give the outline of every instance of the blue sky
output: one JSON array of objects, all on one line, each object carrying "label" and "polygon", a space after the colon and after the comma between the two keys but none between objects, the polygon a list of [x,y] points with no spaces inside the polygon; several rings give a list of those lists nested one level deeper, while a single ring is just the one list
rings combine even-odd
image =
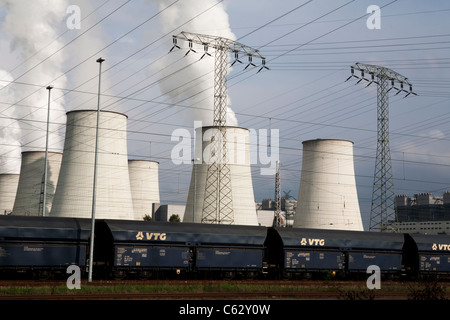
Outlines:
[{"label": "blue sky", "polygon": [[[9,87],[17,93],[12,100],[25,108],[30,107],[23,95],[40,87],[44,92],[53,75],[64,75],[56,82],[53,100],[63,108],[54,119],[56,136],[63,136],[64,111],[95,108],[98,66],[94,61],[100,56],[104,57],[102,108],[126,113],[128,117],[129,158],[155,160],[160,162],[160,189],[162,203],[185,204],[192,165],[174,165],[169,155],[176,142],[170,140],[173,131],[180,127],[193,131],[193,109],[207,99],[201,88],[212,88],[212,75],[205,72],[199,81],[194,80],[195,72],[185,66],[195,60],[183,59],[187,44],[180,51],[167,54],[172,46],[172,35],[184,31],[206,34],[233,34],[239,42],[258,49],[266,59],[269,69],[256,74],[256,69],[242,71],[245,66],[235,65],[228,77],[228,94],[239,125],[246,128],[280,130],[281,188],[297,198],[301,172],[302,141],[319,138],[347,139],[354,142],[356,180],[364,226],[368,227],[376,146],[376,89],[374,85],[367,88],[352,81],[344,82],[350,74],[350,66],[357,62],[381,65],[392,69],[409,78],[419,96],[390,95],[390,120],[392,161],[396,194],[412,194],[429,191],[438,196],[450,188],[450,129],[449,125],[450,81],[447,71],[450,61],[450,4],[446,1],[319,1],[226,0],[209,10],[217,1],[179,1],[172,6],[171,17],[157,12],[174,1],[70,1],[81,8],[81,29],[67,30],[66,1],[55,10],[52,22],[48,23],[55,33],[50,33],[48,55],[62,47],[61,51],[42,62],[42,66],[58,65],[59,69],[46,78],[28,73]],[[15,79],[33,65],[24,63],[24,47],[14,34],[7,30],[4,23],[9,12],[7,7],[2,7],[0,17],[2,28],[0,47],[3,58],[0,67]],[[272,198],[274,191],[274,176],[261,176],[262,163],[252,166],[255,199]],[[366,8],[371,5],[381,6],[381,29],[369,30],[366,25]],[[29,142],[29,129],[23,128],[19,136],[23,150],[41,147]],[[164,86],[159,85],[165,63],[170,79]],[[32,63],[38,63],[47,57],[33,45],[37,53]],[[37,109],[36,114],[45,109],[47,100],[40,98]],[[56,137],[52,145],[54,149],[60,148],[63,140]],[[35,128],[42,129],[40,118],[35,116]],[[186,100],[186,92],[194,92],[195,96]],[[18,159],[12,157],[10,163],[17,163]],[[170,32],[172,25],[181,27]],[[9,80],[3,74],[4,84]],[[44,7],[35,10],[50,10]]]}]

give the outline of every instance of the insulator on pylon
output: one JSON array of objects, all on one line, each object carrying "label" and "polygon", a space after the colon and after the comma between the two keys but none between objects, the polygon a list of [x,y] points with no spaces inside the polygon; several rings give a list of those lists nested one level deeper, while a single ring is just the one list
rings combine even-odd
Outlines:
[{"label": "insulator on pylon", "polygon": [[249,53],[248,58],[249,62],[245,68],[244,67],[244,71],[246,69],[251,65],[255,67],[256,66],[252,61],[252,55],[250,54]]},{"label": "insulator on pylon", "polygon": [[262,69],[266,69],[269,70],[269,69],[266,65],[266,63],[265,58],[262,58],[262,65],[260,69],[259,69],[257,73],[259,73]]},{"label": "insulator on pylon", "polygon": [[204,53],[199,60],[200,60],[206,55],[211,56],[210,52],[209,54],[208,51],[208,43],[203,43],[204,49]]},{"label": "insulator on pylon", "polygon": [[192,39],[188,39],[189,46],[189,50],[186,52],[185,56],[189,54],[190,51],[191,53],[191,51],[195,53],[197,52],[193,49],[193,44]]},{"label": "insulator on pylon", "polygon": [[239,56],[238,51],[234,51],[235,59],[233,63],[230,65],[232,66],[237,62],[241,63],[242,65],[242,61],[239,60]]},{"label": "insulator on pylon", "polygon": [[169,53],[173,51],[173,49],[177,48],[180,49],[180,46],[177,45],[177,40],[176,36],[173,36],[173,46],[170,50]]}]

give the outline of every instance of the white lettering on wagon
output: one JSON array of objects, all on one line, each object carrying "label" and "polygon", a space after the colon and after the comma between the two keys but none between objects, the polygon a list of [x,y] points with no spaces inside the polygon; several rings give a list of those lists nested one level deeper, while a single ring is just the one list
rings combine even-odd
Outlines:
[{"label": "white lettering on wagon", "polygon": [[144,236],[144,232],[137,232],[136,237],[137,240],[158,240],[165,241],[166,239],[166,233],[153,233],[145,232],[145,234]]}]

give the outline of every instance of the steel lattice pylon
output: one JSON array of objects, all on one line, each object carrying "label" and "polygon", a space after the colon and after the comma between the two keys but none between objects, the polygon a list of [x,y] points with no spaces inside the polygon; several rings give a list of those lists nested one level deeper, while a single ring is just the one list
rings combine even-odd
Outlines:
[{"label": "steel lattice pylon", "polygon": [[228,158],[226,133],[227,99],[227,87],[226,83],[227,77],[227,63],[228,51],[225,43],[220,38],[216,40],[214,84],[214,103],[213,124],[218,129],[212,137],[211,146],[211,153],[210,164],[207,169],[206,183],[205,188],[205,195],[202,213],[201,223],[233,224],[234,220],[234,215],[231,188],[230,165],[229,167]]},{"label": "steel lattice pylon", "polygon": [[280,173],[280,163],[278,160],[276,163],[276,167],[275,188],[275,208],[273,225],[274,227],[278,227],[282,226],[281,207],[281,194]]},{"label": "steel lattice pylon", "polygon": [[[396,95],[402,92],[406,93],[405,97],[411,94],[417,95],[412,90],[412,85],[407,78],[388,68],[360,63],[356,63],[351,69],[351,75],[347,80],[353,77],[359,79],[357,83],[364,80],[369,82],[366,87],[373,83],[377,84],[377,147],[373,186],[372,201],[369,229],[371,231],[387,231],[388,226],[388,222],[397,221],[394,202],[395,198],[390,150],[389,135],[389,91],[393,89],[397,90]],[[361,78],[355,75],[353,70],[359,70],[361,73]],[[409,85],[409,92],[403,88],[404,84]],[[365,73],[371,75],[371,79],[365,79]],[[400,83],[400,88],[395,87],[395,82]],[[390,80],[392,86],[388,88]]]},{"label": "steel lattice pylon", "polygon": [[382,75],[378,77],[377,98],[377,148],[373,187],[371,212],[370,219],[370,225],[369,230],[377,230],[382,231],[389,220],[395,220],[395,211],[394,202],[395,198],[390,150],[389,133],[389,106],[388,79]]},{"label": "steel lattice pylon", "polygon": [[232,40],[222,37],[206,35],[194,33],[181,32],[178,36],[173,36],[173,47],[171,51],[175,48],[180,48],[177,43],[177,39],[185,40],[189,42],[189,50],[186,55],[190,52],[196,52],[193,48],[193,43],[202,45],[204,49],[204,53],[200,59],[206,55],[211,56],[208,52],[209,47],[215,49],[214,92],[214,101],[213,124],[217,129],[211,139],[211,153],[207,170],[204,201],[203,205],[201,223],[226,224],[234,224],[234,213],[232,195],[232,186],[230,166],[228,157],[227,146],[226,128],[227,108],[227,84],[228,56],[229,52],[233,52],[235,56],[235,60],[232,65],[237,62],[241,62],[239,59],[239,53],[248,56],[249,62],[246,68],[251,65],[256,66],[252,61],[252,57],[256,57],[262,59],[262,65],[258,72],[265,68],[268,69],[265,65],[265,58],[260,55],[258,50],[249,47]]}]

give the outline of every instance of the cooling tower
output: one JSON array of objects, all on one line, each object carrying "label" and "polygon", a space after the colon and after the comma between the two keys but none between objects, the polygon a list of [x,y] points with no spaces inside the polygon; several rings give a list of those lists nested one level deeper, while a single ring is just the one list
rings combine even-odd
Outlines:
[{"label": "cooling tower", "polygon": [[132,197],[134,212],[134,220],[142,220],[145,215],[152,216],[152,203],[160,203],[158,172],[159,163],[154,161],[136,160],[129,160],[128,163],[129,175]]},{"label": "cooling tower", "polygon": [[324,139],[303,141],[303,156],[302,169],[296,214],[294,218],[294,227],[325,229],[354,230],[363,231],[355,180],[353,157],[353,142],[344,140]]},{"label": "cooling tower", "polygon": [[[51,216],[90,218],[92,213],[96,126],[97,112],[93,110],[76,110],[67,113],[66,135],[58,187],[55,194]],[[96,218],[121,219],[134,219],[128,167],[127,144],[127,116],[118,112],[100,111],[98,151],[96,200]]]},{"label": "cooling tower", "polygon": [[[22,152],[22,158],[20,174],[13,210],[13,215],[37,216],[42,215],[43,194],[45,151],[30,151],[28,152]],[[48,152],[48,172],[47,185],[46,208],[45,216],[48,216],[51,210],[55,192],[57,186],[61,163],[62,153]]]},{"label": "cooling tower", "polygon": [[16,196],[19,179],[19,174],[0,174],[0,215],[4,215],[9,214],[12,212]]},{"label": "cooling tower", "polygon": [[[229,161],[230,165],[231,187],[231,192],[233,207],[235,225],[258,225],[254,198],[250,164],[249,141],[249,132],[246,128],[232,127],[226,127],[227,147]],[[196,133],[195,158],[198,163],[194,164],[190,184],[187,202],[183,222],[190,222],[201,223],[205,192],[205,188],[208,163],[210,163],[211,145],[211,138],[218,129],[215,127],[196,128]]]}]

